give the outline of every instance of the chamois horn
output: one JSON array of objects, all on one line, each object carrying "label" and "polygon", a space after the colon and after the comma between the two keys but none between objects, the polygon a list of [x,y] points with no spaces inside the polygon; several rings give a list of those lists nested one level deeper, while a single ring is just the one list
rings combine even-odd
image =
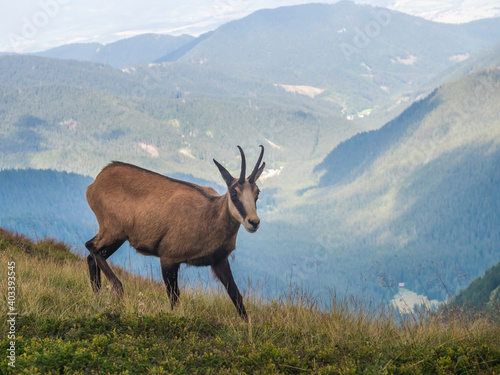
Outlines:
[{"label": "chamois horn", "polygon": [[238,145],[237,147],[239,148],[241,155],[241,160],[242,158],[241,165],[241,171],[238,183],[242,185],[245,181],[246,167],[246,161],[244,153],[241,147]]},{"label": "chamois horn", "polygon": [[260,166],[261,161],[262,161],[264,150],[264,146],[262,145],[258,146],[261,147],[261,152],[257,162],[251,174],[248,178],[248,179],[250,183],[254,183],[255,182],[255,178]]}]

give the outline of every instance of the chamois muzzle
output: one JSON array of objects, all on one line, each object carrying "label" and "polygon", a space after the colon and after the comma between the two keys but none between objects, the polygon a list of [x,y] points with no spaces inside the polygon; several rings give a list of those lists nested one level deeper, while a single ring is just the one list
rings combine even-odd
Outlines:
[{"label": "chamois muzzle", "polygon": [[258,219],[252,219],[248,220],[248,222],[251,226],[250,229],[246,229],[250,232],[256,232],[260,225],[260,219],[256,218]]}]

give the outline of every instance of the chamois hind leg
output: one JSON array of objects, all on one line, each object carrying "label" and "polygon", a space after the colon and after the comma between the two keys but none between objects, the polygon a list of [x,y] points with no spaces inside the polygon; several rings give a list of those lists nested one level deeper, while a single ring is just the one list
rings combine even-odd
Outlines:
[{"label": "chamois hind leg", "polygon": [[180,294],[178,284],[178,271],[180,264],[178,263],[171,264],[165,263],[161,260],[161,266],[163,279],[166,286],[167,294],[170,300],[171,304],[171,309],[173,309],[178,300]]},{"label": "chamois hind leg", "polygon": [[112,289],[119,294],[123,294],[123,286],[106,261],[106,259],[114,253],[124,242],[123,240],[119,240],[109,245],[98,247],[95,245],[97,235],[85,244],[86,248],[89,250],[90,254],[87,258],[87,261],[89,269],[90,281],[94,292],[100,291],[101,283],[101,278],[100,271],[102,270],[112,285]]},{"label": "chamois hind leg", "polygon": [[243,299],[234,281],[232,273],[230,267],[229,262],[227,258],[218,263],[211,266],[212,270],[215,275],[222,283],[226,289],[241,318],[247,321],[248,319],[247,314],[245,308],[243,304]]}]

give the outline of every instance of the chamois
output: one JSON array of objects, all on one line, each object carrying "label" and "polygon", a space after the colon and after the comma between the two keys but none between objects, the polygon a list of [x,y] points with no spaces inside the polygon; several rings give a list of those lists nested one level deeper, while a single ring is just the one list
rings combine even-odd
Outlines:
[{"label": "chamois", "polygon": [[106,261],[126,240],[141,254],[159,257],[163,277],[172,310],[179,297],[178,270],[181,263],[197,266],[210,266],[215,276],[221,281],[241,317],[248,320],[242,297],[235,283],[227,258],[236,246],[236,238],[241,223],[250,234],[256,232],[261,224],[256,211],[256,202],[260,193],[256,183],[265,166],[265,161],[260,166],[265,148],[261,145],[260,156],[251,174],[246,179],[246,162],[243,150],[238,146],[241,156],[241,169],[239,178],[235,178],[219,163],[213,159],[227,186],[227,192],[221,196],[214,189],[167,177],[139,167],[121,162],[113,162],[103,169],[86,191],[87,200],[97,219],[99,225],[98,234],[84,244],[91,254],[87,258],[92,289],[96,292],[101,288],[101,269],[110,282],[113,290],[119,294],[123,294],[122,284]]}]

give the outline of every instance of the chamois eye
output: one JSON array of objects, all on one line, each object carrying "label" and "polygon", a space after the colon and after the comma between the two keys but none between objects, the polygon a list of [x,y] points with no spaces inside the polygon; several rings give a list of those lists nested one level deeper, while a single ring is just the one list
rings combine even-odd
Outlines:
[{"label": "chamois eye", "polygon": [[237,194],[236,190],[231,190],[230,193],[231,199],[236,200],[237,198]]}]

